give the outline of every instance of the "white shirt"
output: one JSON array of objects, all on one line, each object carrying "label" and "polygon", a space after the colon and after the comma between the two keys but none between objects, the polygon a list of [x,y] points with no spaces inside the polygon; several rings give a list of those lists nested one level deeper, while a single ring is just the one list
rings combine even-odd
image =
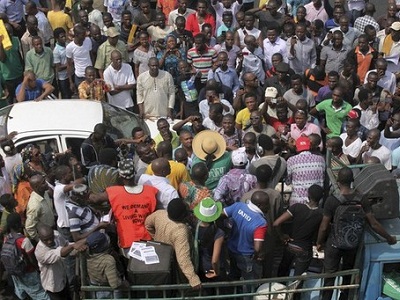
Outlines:
[{"label": "white shirt", "polygon": [[186,8],[186,10],[184,14],[180,14],[178,11],[178,9],[171,11],[168,18],[168,23],[169,25],[174,27],[174,31],[176,28],[175,21],[178,16],[182,16],[186,19],[192,14],[196,12],[195,10],[188,8]]},{"label": "white shirt", "polygon": [[374,113],[373,112],[370,108],[368,108],[365,110],[363,110],[359,104],[353,107],[359,109],[360,109],[361,113],[360,122],[360,124],[367,128],[369,130],[373,129],[378,127],[380,122],[379,121],[379,116],[378,112]]},{"label": "white shirt", "polygon": [[255,27],[253,29],[249,30],[245,28],[239,28],[237,31],[240,41],[240,45],[241,47],[245,47],[244,39],[246,35],[251,35],[258,39],[261,33],[261,31]]},{"label": "white shirt", "polygon": [[[200,101],[199,106],[199,110],[203,117],[203,119],[207,118],[209,115],[209,111],[210,107],[207,99],[203,99],[205,100]],[[229,107],[229,111],[223,111],[223,115],[230,114],[234,115],[234,110],[231,104],[227,100],[223,99],[221,99],[221,104],[225,105]]]},{"label": "white shirt", "polygon": [[345,142],[348,136],[347,133],[342,133],[340,136],[343,142],[342,150],[345,155],[348,155],[354,158],[358,157],[362,145],[362,141],[359,137],[346,147]]},{"label": "white shirt", "polygon": [[158,117],[166,117],[168,114],[168,110],[173,108],[175,103],[175,88],[172,76],[171,74],[165,71],[159,70],[159,73],[157,77],[152,77],[148,71],[142,73],[138,76],[137,83],[137,104],[142,104],[143,103],[145,115],[149,116]]},{"label": "white shirt", "polygon": [[81,77],[85,77],[85,68],[88,66],[92,66],[92,60],[91,62],[90,52],[92,49],[92,44],[90,38],[86,37],[82,45],[83,46],[80,46],[76,45],[74,41],[70,42],[66,47],[66,54],[67,58],[73,59],[75,70],[75,72],[76,76]]},{"label": "white shirt", "polygon": [[64,187],[67,185],[56,181],[56,185],[55,185],[53,197],[54,199],[54,206],[58,217],[57,218],[57,226],[61,228],[69,227],[69,220],[65,204],[69,197],[68,195],[64,193]]},{"label": "white shirt", "polygon": [[7,171],[6,170],[4,166],[2,169],[1,167],[2,176],[0,176],[0,196],[4,194],[11,194],[11,183],[10,178]]},{"label": "white shirt", "polygon": [[101,30],[104,26],[104,25],[102,17],[102,13],[97,9],[93,9],[89,14],[88,12],[88,21],[91,23],[98,25]]},{"label": "white shirt", "polygon": [[35,16],[36,17],[38,22],[38,26],[39,30],[43,33],[44,41],[42,41],[46,44],[48,44],[52,38],[53,36],[53,31],[49,22],[46,16],[43,12],[39,11],[38,12]]},{"label": "white shirt", "polygon": [[257,77],[260,83],[263,83],[265,80],[265,72],[263,66],[263,61],[264,55],[261,47],[257,47],[252,54],[251,52],[250,52],[246,46],[242,51],[243,56],[242,71],[240,76],[240,80],[242,81],[242,77],[244,73],[249,72],[254,73]]},{"label": "white shirt", "polygon": [[222,16],[225,11],[229,11],[232,12],[233,18],[232,26],[236,27],[237,26],[237,22],[235,16],[242,6],[238,1],[232,2],[230,8],[225,8],[221,2],[217,2],[216,5],[213,5],[211,0],[211,5],[214,9],[216,14],[216,28],[221,27],[219,26],[223,25]]},{"label": "white shirt", "polygon": [[170,183],[168,179],[164,177],[153,175],[144,174],[139,177],[138,185],[150,185],[158,189],[159,191],[157,194],[158,203],[157,206],[158,209],[167,209],[169,203],[172,199],[179,198],[179,196],[176,190]]},{"label": "white shirt", "polygon": [[[106,68],[103,75],[104,77],[104,81],[111,86],[111,90],[114,90],[114,86],[128,85],[135,84],[136,82],[130,65],[123,62],[120,70],[114,69],[111,64]],[[109,103],[118,107],[125,109],[133,106],[133,101],[132,96],[130,90],[124,90],[119,93],[114,95],[108,94],[108,99]]]},{"label": "white shirt", "polygon": [[275,53],[279,53],[282,54],[283,60],[286,63],[288,63],[287,52],[286,41],[285,41],[279,37],[277,37],[276,41],[272,44],[268,38],[264,39],[263,43],[264,55],[266,66],[268,70],[272,67],[272,60],[271,62],[272,57]]},{"label": "white shirt", "polygon": [[[387,170],[391,170],[392,169],[391,158],[391,152],[389,149],[382,145],[381,147],[375,150],[374,151],[371,147],[367,152],[364,152],[362,156],[363,160],[363,162],[365,162],[367,158],[373,156],[379,158],[381,162],[381,164],[383,164]],[[362,145],[363,146],[367,144],[367,141],[364,141]]]},{"label": "white shirt", "polygon": [[[388,91],[392,94],[394,94],[396,90],[396,76],[392,73],[386,70],[384,75],[377,83],[377,85]],[[367,83],[367,78],[369,73],[372,72],[377,72],[377,69],[375,69],[367,72],[364,80],[364,84]]]},{"label": "white shirt", "polygon": [[7,172],[9,176],[9,178],[13,178],[14,168],[17,164],[18,165],[22,164],[22,158],[20,153],[18,153],[12,156],[6,156],[4,157],[5,167]]}]

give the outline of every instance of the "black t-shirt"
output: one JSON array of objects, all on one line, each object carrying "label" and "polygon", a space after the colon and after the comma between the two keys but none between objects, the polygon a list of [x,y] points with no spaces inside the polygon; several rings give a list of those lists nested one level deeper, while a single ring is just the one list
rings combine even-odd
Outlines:
[{"label": "black t-shirt", "polygon": [[[337,208],[341,203],[337,197],[330,195],[325,202],[323,214],[326,216],[331,217],[332,223],[334,218],[335,212]],[[361,204],[363,209],[366,214],[371,212],[371,207],[369,202],[367,198],[363,197],[361,201]],[[357,196],[358,195],[356,193],[348,194],[348,195],[342,195],[343,197],[349,201],[350,201],[354,200]]]},{"label": "black t-shirt", "polygon": [[319,228],[319,226],[322,220],[322,209],[317,207],[315,208],[311,208],[305,204],[297,203],[288,208],[288,212],[293,216],[293,226],[291,238],[293,238],[293,244],[297,245],[305,249],[310,249],[314,241]]}]

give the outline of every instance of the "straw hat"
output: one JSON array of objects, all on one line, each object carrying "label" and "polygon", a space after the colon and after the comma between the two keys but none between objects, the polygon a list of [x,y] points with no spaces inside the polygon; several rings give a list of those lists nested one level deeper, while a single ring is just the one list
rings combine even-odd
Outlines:
[{"label": "straw hat", "polygon": [[222,203],[220,202],[215,202],[212,198],[208,197],[206,198],[205,198],[194,208],[193,212],[196,217],[201,221],[209,223],[209,222],[213,222],[219,218],[222,212]]},{"label": "straw hat", "polygon": [[192,144],[193,151],[196,156],[204,161],[207,155],[214,155],[213,161],[218,159],[225,153],[226,147],[226,143],[223,137],[218,133],[214,131],[208,130],[204,130],[197,134],[194,138]]}]

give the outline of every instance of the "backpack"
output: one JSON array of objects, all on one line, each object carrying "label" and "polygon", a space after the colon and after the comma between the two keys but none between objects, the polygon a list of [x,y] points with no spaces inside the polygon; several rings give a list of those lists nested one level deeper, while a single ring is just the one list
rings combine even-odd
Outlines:
[{"label": "backpack", "polygon": [[363,238],[363,234],[365,226],[365,213],[361,205],[362,195],[356,194],[352,200],[347,199],[343,196],[335,197],[340,201],[340,205],[337,208],[335,212],[333,223],[333,237],[332,242],[333,246],[339,249],[346,250],[356,249],[359,245]]},{"label": "backpack", "polygon": [[15,234],[9,233],[6,237],[2,247],[0,258],[3,265],[8,274],[17,276],[21,276],[25,274],[27,264],[24,257],[22,253],[18,248],[16,244],[17,239],[24,236],[21,234]]}]

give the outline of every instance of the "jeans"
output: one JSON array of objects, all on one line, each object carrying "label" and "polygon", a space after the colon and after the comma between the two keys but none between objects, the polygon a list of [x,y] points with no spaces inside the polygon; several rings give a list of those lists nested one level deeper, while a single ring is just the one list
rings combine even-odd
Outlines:
[{"label": "jeans", "polygon": [[[230,269],[229,280],[237,280],[241,279],[245,280],[260,279],[262,276],[262,265],[260,261],[253,260],[252,256],[248,255],[242,255],[229,252],[230,260]],[[243,285],[243,293],[248,293],[252,291],[252,285]],[[244,297],[243,299],[247,300],[253,297]]]},{"label": "jeans", "polygon": [[[324,273],[336,273],[339,269],[341,258],[343,258],[342,270],[353,269],[354,265],[357,249],[348,250],[344,250],[333,247],[331,238],[328,238],[325,248],[324,255],[325,253],[324,266]],[[322,295],[322,300],[329,300],[332,298],[333,290],[325,290]],[[332,278],[326,278],[324,282],[324,286],[333,286],[336,278]],[[341,284],[346,285],[350,284],[351,280],[351,276],[344,276]],[[344,300],[348,298],[348,294],[349,290],[345,290],[341,291],[340,300]]]},{"label": "jeans", "polygon": [[290,268],[293,262],[295,263],[294,270],[294,276],[298,276],[305,272],[308,268],[311,262],[312,256],[312,249],[308,249],[303,251],[293,251],[293,249],[288,246],[284,250],[283,257],[280,266],[279,265],[278,277],[284,277],[289,276],[290,272]]},{"label": "jeans", "polygon": [[50,300],[48,295],[43,288],[41,284],[41,280],[38,272],[34,271],[34,272],[27,273],[22,276],[11,276],[13,280],[15,288],[15,292],[16,296],[20,299],[26,299],[27,295],[33,299]]},{"label": "jeans", "polygon": [[81,82],[82,83],[85,79],[85,77],[78,77],[76,74],[74,77],[74,81],[76,89],[77,91],[78,89],[78,88]]},{"label": "jeans", "polygon": [[[68,256],[64,258],[65,268],[66,266],[66,272],[68,280],[68,282],[72,289],[74,282],[76,263],[76,257],[71,255],[68,255]],[[66,240],[70,242],[74,242],[69,228],[63,227],[61,228],[57,226],[57,229],[61,236]]]}]

